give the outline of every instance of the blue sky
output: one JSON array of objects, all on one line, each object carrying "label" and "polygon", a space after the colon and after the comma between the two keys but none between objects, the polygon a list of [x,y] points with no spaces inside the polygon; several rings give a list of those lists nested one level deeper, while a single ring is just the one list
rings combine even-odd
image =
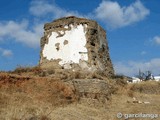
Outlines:
[{"label": "blue sky", "polygon": [[110,50],[110,54],[114,67],[116,74],[122,74],[132,76],[137,74],[139,69],[143,71],[151,70],[155,75],[160,74],[160,10],[159,6],[160,2],[159,0],[91,0],[85,0],[87,1],[79,0],[22,0],[1,0],[0,3],[0,70],[11,70],[15,69],[18,65],[25,66],[33,66],[38,64],[39,58],[40,49],[39,45],[40,43],[40,39],[43,35],[43,27],[44,23],[53,21],[55,19],[61,17],[73,15],[79,17],[84,17],[95,20],[107,31],[107,36]]}]

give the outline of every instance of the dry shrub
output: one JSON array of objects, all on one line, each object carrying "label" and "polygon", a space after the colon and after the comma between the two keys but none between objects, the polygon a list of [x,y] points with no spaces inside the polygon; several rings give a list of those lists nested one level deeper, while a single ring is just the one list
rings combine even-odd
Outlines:
[{"label": "dry shrub", "polygon": [[49,69],[48,71],[47,69],[47,73],[50,75],[55,73],[54,69]]},{"label": "dry shrub", "polygon": [[117,79],[115,80],[117,85],[122,87],[126,87],[127,85],[127,81],[124,79],[118,78],[120,79]]},{"label": "dry shrub", "polygon": [[8,79],[8,74],[6,73],[0,73],[0,81],[6,81],[4,80]]},{"label": "dry shrub", "polygon": [[115,81],[111,79],[111,81],[110,79],[108,83],[109,85],[109,93],[112,94],[116,94],[119,89],[119,85],[118,87]]},{"label": "dry shrub", "polygon": [[90,74],[88,71],[79,71],[81,70],[78,71],[70,72],[71,78],[74,79],[84,79],[89,78]]},{"label": "dry shrub", "polygon": [[38,66],[33,67],[31,68],[31,72],[32,72],[38,75],[42,72],[44,71]]},{"label": "dry shrub", "polygon": [[15,70],[10,73],[13,73],[18,74],[31,72],[37,75],[38,75],[42,72],[43,72],[41,68],[38,66],[33,67],[27,66],[18,66]]},{"label": "dry shrub", "polygon": [[30,72],[31,71],[31,67],[27,67],[19,66],[12,72],[14,73],[21,74],[19,73]]},{"label": "dry shrub", "polygon": [[160,82],[152,81],[148,81],[146,82],[142,82],[137,84],[133,84],[133,86],[131,88],[132,91],[143,93],[148,94],[160,94]]},{"label": "dry shrub", "polygon": [[61,96],[65,98],[71,100],[72,98],[73,100],[75,96],[74,93],[74,89],[70,87],[72,86],[67,85],[64,83],[60,82],[56,82],[55,85],[56,86],[54,86],[57,91],[58,92],[59,92]]},{"label": "dry shrub", "polygon": [[0,94],[0,108],[8,107],[6,106],[8,101],[7,102],[8,97],[5,95],[1,93]]},{"label": "dry shrub", "polygon": [[52,120],[50,118],[45,115],[42,115],[40,118],[40,120]]},{"label": "dry shrub", "polygon": [[39,76],[44,77],[49,76],[55,74],[55,70],[51,68],[47,69],[45,69],[40,72],[39,75]]},{"label": "dry shrub", "polygon": [[113,79],[122,79],[126,78],[122,75],[114,75],[110,77]]},{"label": "dry shrub", "polygon": [[13,84],[18,83],[31,79],[30,77],[26,77],[22,76],[14,75],[6,73],[0,73],[0,86],[4,84],[11,83],[11,84],[15,83]]},{"label": "dry shrub", "polygon": [[111,77],[112,79],[111,80],[112,86],[115,86],[111,88],[113,88],[113,92],[114,94],[123,95],[125,94],[126,95],[129,97],[133,98],[135,95],[135,93],[132,89],[131,91],[131,87],[127,82],[127,80],[128,78],[122,75],[116,75]]},{"label": "dry shrub", "polygon": [[119,77],[118,78],[110,79],[109,79],[108,83],[110,86],[110,93],[113,94],[123,94],[128,92],[127,84],[128,86],[126,79]]},{"label": "dry shrub", "polygon": [[[93,72],[84,72],[80,74],[83,74],[83,78],[90,79],[99,79],[108,81],[109,76],[107,76],[101,71],[97,71]],[[85,76],[84,77],[84,75],[85,75]]]},{"label": "dry shrub", "polygon": [[125,76],[121,75],[115,75],[110,77],[115,81],[115,84],[121,87],[126,87],[127,85],[127,78]]},{"label": "dry shrub", "polygon": [[134,93],[134,91],[130,90],[129,89],[127,95],[132,98],[135,96]]},{"label": "dry shrub", "polygon": [[83,79],[87,77],[87,73],[81,72],[83,71],[79,71],[65,70],[55,70],[55,74],[53,75],[52,76],[52,77],[59,78],[63,80],[67,80],[78,79]]},{"label": "dry shrub", "polygon": [[73,73],[73,78],[77,79],[81,78],[81,73],[78,71],[74,72]]},{"label": "dry shrub", "polygon": [[[50,76],[55,78],[59,78],[63,80],[67,80],[78,79],[97,79],[108,80],[108,76],[106,76],[103,72],[99,71],[91,72],[87,71],[77,70],[73,71],[72,69],[66,70],[68,69],[53,69],[55,70],[51,69],[53,70],[47,70],[43,72],[46,73],[42,76]],[[47,74],[50,73],[52,74]],[[50,71],[52,72],[49,72]]]},{"label": "dry shrub", "polygon": [[[50,118],[45,115],[37,116],[34,115],[34,116],[24,119],[27,120],[52,120]],[[20,120],[22,119],[12,118],[12,120]]]}]

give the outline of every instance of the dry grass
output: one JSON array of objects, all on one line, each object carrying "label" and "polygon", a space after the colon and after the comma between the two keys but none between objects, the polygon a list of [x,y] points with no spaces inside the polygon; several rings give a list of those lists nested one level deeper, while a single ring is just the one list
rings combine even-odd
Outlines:
[{"label": "dry grass", "polygon": [[[99,79],[108,80],[108,76],[106,76],[103,72],[97,71],[92,73],[87,71],[76,70],[76,71],[64,69],[57,69],[49,68],[45,70],[44,69],[42,70],[40,66],[30,67],[32,66],[18,66],[14,71],[10,71],[9,73],[14,74],[16,74],[24,76],[30,76],[43,77],[47,77],[58,78],[62,80],[80,79],[93,79],[91,78],[95,79],[95,78]],[[117,78],[119,79],[123,79],[123,76],[113,76],[113,79]]]},{"label": "dry grass", "polygon": [[[59,79],[48,78],[36,77],[23,77],[19,75],[10,74],[6,73],[0,73],[0,120],[6,119],[10,120],[19,119],[32,119],[30,118],[35,117],[38,119],[44,120],[45,119],[49,119],[47,114],[52,111],[50,108],[54,109],[57,107],[61,106],[65,106],[72,103],[76,101],[76,97],[74,93],[74,90]],[[49,109],[47,112],[45,110]]]},{"label": "dry grass", "polygon": [[[9,73],[5,73],[1,72],[0,75],[0,120],[65,120],[63,119],[70,120],[116,120],[120,120],[115,116],[120,112],[126,114],[137,113],[141,113],[160,114],[160,98],[159,93],[160,87],[160,83],[156,82],[148,82],[137,84],[127,84],[125,79],[117,77],[110,80],[107,79],[99,73],[93,73],[92,75],[84,76],[78,72],[73,72],[73,74],[69,74],[69,71],[63,74],[62,71],[52,71],[44,74],[50,74],[50,77],[43,76],[43,77],[32,70],[29,70],[26,74],[26,72],[22,70],[17,73],[15,72]],[[109,82],[112,95],[110,100],[106,103],[101,103],[94,99],[84,98],[79,101],[78,100],[73,87],[68,86],[66,83],[62,82],[67,79],[68,80],[76,78],[84,78],[82,77],[105,79]],[[140,101],[149,102],[149,104],[143,104],[133,103],[133,97]],[[141,118],[136,119],[141,120]],[[135,118],[132,120],[136,120]]]},{"label": "dry grass", "polygon": [[[146,82],[138,84],[133,84],[125,85],[127,84],[118,83],[116,88],[119,89],[112,95],[112,99],[108,102],[108,111],[106,116],[110,119],[113,120],[117,119],[116,117],[117,113],[121,112],[123,114],[138,114],[142,113],[155,114],[160,114],[160,97],[158,92],[160,89],[160,87],[158,87],[160,83],[151,81],[153,82]],[[135,120],[139,120],[150,119],[152,118],[132,118]],[[141,103],[136,103],[132,102],[134,101],[133,97],[134,98],[138,101],[143,102]],[[144,91],[139,91],[139,88],[146,88],[142,90]],[[144,104],[144,102],[148,102],[148,104]],[[123,85],[120,85],[121,84]],[[151,93],[153,94],[150,94]]]},{"label": "dry grass", "polygon": [[134,91],[147,94],[160,94],[160,82],[150,81],[145,81],[147,82],[142,82],[138,84],[133,84],[133,86],[131,88],[132,91]]},{"label": "dry grass", "polygon": [[42,70],[39,66],[31,67],[30,66],[26,67],[22,66],[18,66],[14,71],[11,72],[13,73],[17,73],[17,74],[21,73],[25,73],[30,72],[37,73],[37,74],[41,72]]}]

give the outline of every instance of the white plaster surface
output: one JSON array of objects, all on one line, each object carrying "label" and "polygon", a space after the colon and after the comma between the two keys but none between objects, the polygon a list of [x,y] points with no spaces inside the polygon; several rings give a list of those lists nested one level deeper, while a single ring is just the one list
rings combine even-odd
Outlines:
[{"label": "white plaster surface", "polygon": [[[58,63],[61,65],[63,65],[67,63],[79,63],[79,60],[83,60],[87,61],[88,59],[88,52],[85,46],[86,44],[86,38],[85,33],[86,35],[86,29],[87,25],[83,25],[81,24],[76,26],[70,25],[71,29],[70,31],[66,30],[65,33],[65,34],[64,33],[64,31],[57,31],[65,35],[58,37],[58,33],[56,32],[52,32],[51,36],[48,36],[48,44],[45,44],[42,54],[43,54],[43,57],[45,57],[49,60],[54,59],[52,60],[60,59],[62,60]],[[57,43],[59,43],[59,50],[55,49],[58,48],[54,45]],[[64,46],[64,41],[66,40],[69,42],[65,45]],[[65,28],[68,28],[66,25]]]}]

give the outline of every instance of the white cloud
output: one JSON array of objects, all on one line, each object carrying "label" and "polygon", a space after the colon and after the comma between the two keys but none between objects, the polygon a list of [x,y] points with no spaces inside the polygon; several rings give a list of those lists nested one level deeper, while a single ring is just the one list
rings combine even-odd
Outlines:
[{"label": "white cloud", "polygon": [[[131,76],[136,72],[128,65],[127,61],[126,63],[121,62],[118,62],[114,63],[114,69],[116,74],[119,74]],[[136,71],[137,71],[137,70],[136,69]]]},{"label": "white cloud", "polygon": [[12,56],[13,54],[11,50],[4,50],[2,54],[3,56],[8,57]]},{"label": "white cloud", "polygon": [[2,56],[6,57],[10,57],[14,54],[13,53],[11,50],[7,49],[0,48],[0,52]]},{"label": "white cloud", "polygon": [[139,54],[144,55],[148,54],[147,53],[146,51],[143,51]]},{"label": "white cloud", "polygon": [[150,11],[142,4],[140,0],[137,0],[136,2],[126,7],[127,6],[121,7],[117,2],[109,1],[102,1],[102,3],[100,3],[99,8],[98,6],[95,10],[95,17],[103,22],[108,26],[111,28],[117,28],[129,25],[142,20],[148,15],[149,15]]},{"label": "white cloud", "polygon": [[150,59],[152,60],[144,62],[142,61],[133,61],[123,62],[119,62],[115,63],[115,64],[114,68],[117,74],[121,74],[131,76],[137,75],[140,68],[141,71],[145,71],[143,72],[150,70],[148,71],[152,71],[152,73],[156,75],[160,74],[160,58],[153,58],[155,59]]},{"label": "white cloud", "polygon": [[29,10],[31,14],[37,17],[46,17],[44,16],[49,15],[53,18],[51,19],[56,18],[68,16],[80,16],[78,17],[83,16],[81,15],[76,11],[72,11],[68,10],[68,11],[56,5],[54,1],[50,2],[50,4],[47,0],[43,1],[45,0],[35,0],[31,2],[31,6],[30,6]]},{"label": "white cloud", "polygon": [[156,36],[153,38],[153,42],[158,45],[160,45],[160,36]]},{"label": "white cloud", "polygon": [[[35,0],[31,2],[31,5],[29,9],[31,14],[32,14],[33,19],[32,23],[30,20],[23,20],[19,22],[13,21],[12,20],[3,22],[0,21],[0,30],[1,28],[0,37],[0,41],[3,41],[9,38],[17,42],[19,42],[33,48],[35,48],[39,47],[40,39],[42,37],[43,33],[43,27],[47,18],[45,18],[45,17],[49,16],[49,18],[53,19],[61,17],[66,16],[74,15],[79,16],[78,12],[72,11],[67,11],[59,7],[54,3],[50,4],[47,0]],[[40,17],[44,17],[44,18],[38,18]]]},{"label": "white cloud", "polygon": [[36,16],[43,16],[47,14],[48,13],[52,12],[54,9],[54,7],[48,3],[46,2],[48,1],[44,1],[38,0],[40,1],[36,0],[38,1],[32,1],[31,3],[31,7],[29,9],[30,13],[31,13]]},{"label": "white cloud", "polygon": [[0,39],[3,40],[7,39],[8,38],[14,39],[15,41],[20,42],[34,48],[38,46],[39,46],[40,38],[41,33],[42,35],[43,28],[41,24],[36,25],[31,27],[31,29],[29,29],[29,24],[27,20],[24,20],[20,22],[11,21],[1,22],[0,25],[1,32],[0,33]]},{"label": "white cloud", "polygon": [[73,15],[80,17],[88,17],[92,16],[92,18],[98,19],[103,21],[105,24],[114,28],[125,26],[143,19],[149,14],[149,10],[145,8],[141,2],[140,1],[136,1],[136,2],[127,7],[122,7],[116,2],[106,1],[102,1],[99,6],[95,11],[96,15],[95,14],[87,15],[82,15],[76,11],[66,10],[60,7],[55,4],[54,0],[52,2],[47,0],[33,0],[30,5],[30,6],[29,10],[32,16],[31,15],[32,21],[28,20],[22,20],[19,22],[10,20],[10,21],[0,22],[0,30],[1,28],[0,37],[0,41],[3,41],[9,38],[17,42],[19,42],[28,46],[34,48],[38,47],[40,42],[40,37],[42,37],[43,31],[43,26],[46,21],[50,19],[55,19],[61,17]]}]

